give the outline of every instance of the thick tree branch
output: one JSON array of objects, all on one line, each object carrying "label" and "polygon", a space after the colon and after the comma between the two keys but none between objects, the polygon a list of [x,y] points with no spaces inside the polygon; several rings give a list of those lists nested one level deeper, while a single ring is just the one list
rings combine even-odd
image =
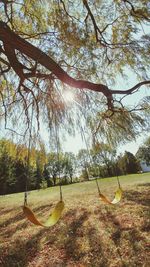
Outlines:
[{"label": "thick tree branch", "polygon": [[[106,96],[107,100],[107,104],[109,109],[113,109],[113,94],[130,94],[136,90],[136,89],[145,84],[150,84],[150,81],[144,81],[140,83],[139,83],[132,88],[127,90],[113,90],[109,89],[106,85],[101,84],[97,84],[89,81],[83,80],[77,80],[73,78],[60,67],[54,60],[39,49],[19,36],[10,29],[4,22],[0,21],[0,40],[3,42],[6,54],[10,64],[19,77],[23,79],[26,79],[26,74],[23,72],[22,65],[19,61],[17,63],[17,59],[15,54],[15,50],[17,50],[23,54],[34,60],[34,61],[39,63],[54,74],[60,81],[72,87],[82,89],[88,89],[93,91],[100,92]],[[18,68],[20,65],[20,69],[18,73]],[[23,78],[22,77],[23,74]]]},{"label": "thick tree branch", "polygon": [[[7,57],[11,60],[15,60],[12,64],[14,64],[12,66],[16,73],[22,78],[22,69],[19,70],[20,73],[18,73],[18,68],[21,64],[16,62],[15,54],[15,53],[12,51],[16,49],[42,65],[43,66],[52,72],[59,80],[68,85],[75,88],[84,89],[88,89],[99,92],[103,93],[107,98],[108,100],[108,104],[109,108],[112,108],[112,96],[111,92],[108,88],[108,87],[102,84],[96,84],[88,81],[82,80],[77,80],[68,75],[55,61],[39,49],[34,46],[13,32],[4,22],[0,21],[0,40],[3,41]],[[11,44],[11,49],[9,53],[8,45],[9,46],[10,46]]]}]

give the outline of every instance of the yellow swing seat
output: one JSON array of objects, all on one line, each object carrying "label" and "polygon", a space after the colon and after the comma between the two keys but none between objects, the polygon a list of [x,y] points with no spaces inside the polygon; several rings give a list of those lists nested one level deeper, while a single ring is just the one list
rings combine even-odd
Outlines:
[{"label": "yellow swing seat", "polygon": [[26,217],[29,221],[35,225],[36,225],[44,227],[50,227],[56,224],[60,218],[63,210],[64,208],[64,203],[61,199],[56,205],[54,209],[50,215],[49,216],[47,220],[43,223],[39,221],[36,217],[36,216],[32,210],[25,204],[23,207],[23,212]]},{"label": "yellow swing seat", "polygon": [[106,198],[103,194],[99,193],[100,199],[104,202],[108,204],[115,204],[119,203],[122,197],[123,191],[121,187],[119,187],[115,194],[114,198],[111,202],[107,197]]}]

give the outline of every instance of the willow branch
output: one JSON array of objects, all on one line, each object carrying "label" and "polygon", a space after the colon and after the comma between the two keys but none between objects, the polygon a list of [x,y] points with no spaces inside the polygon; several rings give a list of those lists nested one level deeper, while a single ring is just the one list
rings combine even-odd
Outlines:
[{"label": "willow branch", "polygon": [[[125,90],[113,90],[109,89],[106,85],[102,84],[98,84],[85,80],[78,80],[72,77],[65,71],[49,56],[38,48],[36,47],[19,36],[8,27],[6,23],[0,21],[0,39],[3,43],[5,48],[6,55],[8,59],[10,64],[14,70],[21,79],[26,79],[26,75],[23,71],[23,67],[16,57],[15,52],[17,50],[21,53],[27,56],[36,62],[37,62],[43,66],[57,77],[61,82],[66,84],[72,87],[82,89],[80,90],[86,89],[102,93],[107,99],[107,104],[109,109],[113,109],[113,94],[123,94],[128,95],[134,92],[138,88],[139,88],[143,85],[150,84],[150,80],[141,82],[137,84],[133,87],[129,89]],[[11,49],[9,49],[10,47],[11,45]]]}]

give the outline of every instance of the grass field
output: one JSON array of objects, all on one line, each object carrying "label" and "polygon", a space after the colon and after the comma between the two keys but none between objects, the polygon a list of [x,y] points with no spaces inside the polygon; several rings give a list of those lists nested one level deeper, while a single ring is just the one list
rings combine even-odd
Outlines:
[{"label": "grass field", "polygon": [[[150,173],[142,174],[123,176],[119,178],[124,191],[121,203],[115,206],[102,203],[98,195],[95,181],[92,181],[65,186],[62,187],[65,204],[65,208],[61,220],[54,226],[50,228],[43,228],[35,226],[28,222],[22,213],[23,197],[23,193],[9,195],[0,197],[0,266],[5,267],[98,267],[115,266],[119,267],[123,266],[134,267],[150,267],[149,249],[150,239],[149,233],[150,227],[149,223],[150,215],[150,200],[149,195]],[[30,206],[36,213],[40,220],[44,220],[49,215],[50,211],[59,199],[59,187],[52,188],[31,192],[28,197],[28,202]],[[110,178],[99,180],[100,187],[103,193],[112,199],[117,186],[117,182],[115,178]]]}]

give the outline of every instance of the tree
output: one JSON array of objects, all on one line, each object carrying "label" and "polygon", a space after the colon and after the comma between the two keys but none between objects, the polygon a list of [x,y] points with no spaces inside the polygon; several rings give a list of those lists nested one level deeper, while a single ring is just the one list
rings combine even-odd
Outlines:
[{"label": "tree", "polygon": [[30,151],[30,156],[28,160],[28,148],[24,145],[18,145],[9,140],[1,139],[0,142],[0,194],[4,194],[17,192],[21,192],[26,190],[26,185],[28,190],[40,188],[40,183],[43,178],[44,165],[47,157],[45,152],[42,148],[36,151],[33,147]]},{"label": "tree", "polygon": [[7,151],[4,151],[0,158],[0,194],[7,194],[11,192],[14,192],[15,185],[15,181],[14,170],[13,161],[11,157],[9,155]]},{"label": "tree", "polygon": [[15,190],[15,179],[14,170],[14,166],[13,162],[15,154],[15,145],[11,142],[9,140],[3,139],[1,140],[0,141],[0,194],[5,194],[16,191]]},{"label": "tree", "polygon": [[40,150],[37,150],[36,153],[36,165],[35,174],[36,184],[36,188],[38,189],[40,188],[40,184],[41,184],[44,177],[43,176],[44,169],[45,165],[47,162],[47,158],[45,150],[44,144],[41,143],[41,145]]},{"label": "tree", "polygon": [[[115,134],[115,141],[130,140],[143,129],[148,127],[149,117],[148,117],[150,97],[147,97],[136,106],[130,107],[124,105],[124,97],[135,93],[144,85],[148,87],[150,80],[148,75],[150,59],[149,54],[149,46],[150,40],[147,30],[150,22],[149,15],[149,0],[138,1],[114,0],[101,1],[97,0],[93,2],[85,0],[65,1],[60,0],[56,1],[41,0],[33,1],[26,0],[17,2],[0,0],[0,7],[1,16],[0,25],[0,95],[2,106],[0,112],[4,117],[6,129],[10,118],[14,126],[20,126],[21,122],[28,127],[31,119],[31,115],[30,108],[34,101],[34,115],[37,120],[37,128],[41,117],[50,124],[54,121],[54,113],[63,127],[68,129],[68,125],[72,125],[73,119],[64,102],[62,95],[63,91],[76,89],[74,91],[84,110],[83,114],[86,114],[86,118],[90,117],[92,132],[97,135],[100,131],[106,137],[112,138]],[[133,75],[138,79],[137,84],[126,89],[125,88],[113,89],[119,76],[131,80]],[[94,111],[94,115],[89,114],[89,110]],[[126,68],[132,71],[126,73]],[[114,129],[117,127],[117,135]],[[18,127],[23,131],[25,129]]]},{"label": "tree", "polygon": [[104,172],[104,168],[102,166],[104,167],[105,166],[106,168],[107,173],[105,174],[108,176],[112,176],[114,173],[113,166],[114,168],[114,161],[116,153],[116,150],[113,148],[108,144],[102,143],[98,143],[97,141],[97,143],[93,145],[93,148],[91,152],[92,154],[93,160],[99,170],[99,174],[98,174],[100,177],[103,176],[101,172],[103,170]]},{"label": "tree", "polygon": [[52,152],[48,154],[48,158],[47,169],[49,173],[49,175],[51,178],[53,182],[54,187],[57,183],[57,178],[58,180],[59,176],[62,176],[63,170],[63,155],[59,153],[59,157],[57,153],[53,152]]},{"label": "tree", "polygon": [[141,161],[145,161],[147,164],[148,166],[150,163],[150,137],[148,137],[142,146],[140,146],[136,154],[137,159]]},{"label": "tree", "polygon": [[[26,186],[28,186],[28,190],[32,188],[30,186],[31,180],[31,175],[28,177],[27,178],[27,173],[29,173],[29,169],[28,171],[27,167],[23,161],[19,159],[16,159],[14,162],[14,168],[15,184],[15,189],[10,192],[10,193],[15,192],[22,192],[26,190]],[[28,178],[28,180],[26,179]]]},{"label": "tree", "polygon": [[89,171],[91,161],[90,163],[90,157],[89,153],[87,149],[80,149],[77,156],[78,166],[79,170],[82,171],[83,178],[86,180],[89,180],[90,176]]},{"label": "tree", "polygon": [[71,152],[66,152],[64,155],[64,175],[70,179],[70,183],[74,182],[73,181],[73,175],[75,172],[77,163],[76,165],[76,159],[75,155]]},{"label": "tree", "polygon": [[140,169],[139,163],[136,158],[132,153],[125,151],[124,155],[123,156],[118,158],[118,167],[122,170],[122,174],[128,174],[137,173]]},{"label": "tree", "polygon": [[52,182],[50,178],[50,175],[48,170],[48,166],[49,165],[45,164],[43,174],[43,178],[46,180],[47,186],[48,187],[52,186]]}]

